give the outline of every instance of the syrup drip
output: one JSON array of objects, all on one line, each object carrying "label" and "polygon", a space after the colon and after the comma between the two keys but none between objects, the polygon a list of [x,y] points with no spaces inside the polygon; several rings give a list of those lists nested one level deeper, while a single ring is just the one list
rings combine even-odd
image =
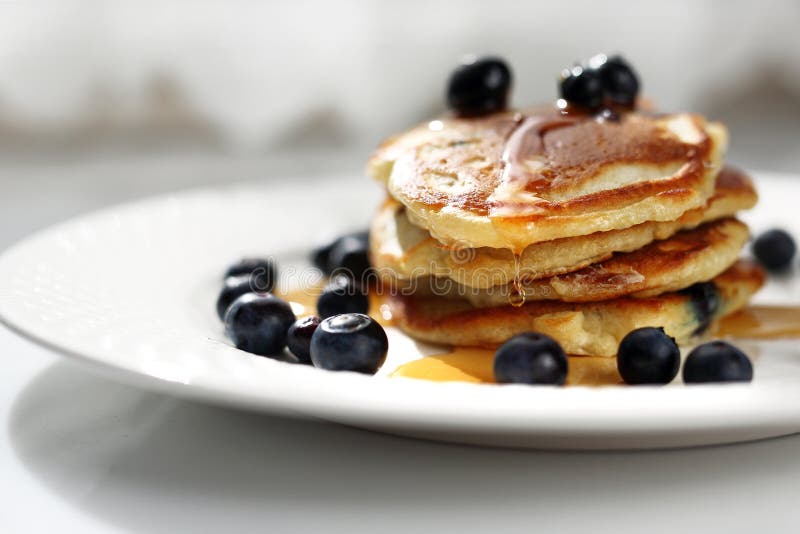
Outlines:
[{"label": "syrup drip", "polygon": [[502,156],[503,169],[498,186],[489,198],[491,219],[497,229],[504,231],[515,259],[515,272],[509,294],[509,303],[515,307],[520,307],[526,303],[525,290],[521,282],[521,253],[529,243],[520,240],[514,224],[509,224],[504,220],[535,213],[541,200],[535,193],[539,188],[548,184],[552,178],[546,175],[544,156],[545,150],[543,137],[547,131],[575,124],[580,119],[559,115],[535,115],[524,117],[520,115],[517,119],[517,125],[507,139]]},{"label": "syrup drip", "polygon": [[520,255],[515,253],[514,255],[515,271],[508,298],[509,304],[515,307],[520,307],[524,305],[526,301],[526,293],[521,281],[521,260]]}]

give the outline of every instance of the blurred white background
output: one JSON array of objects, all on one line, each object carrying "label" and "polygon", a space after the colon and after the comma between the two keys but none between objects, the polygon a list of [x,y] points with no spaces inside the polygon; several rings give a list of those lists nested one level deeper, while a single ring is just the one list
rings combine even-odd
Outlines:
[{"label": "blurred white background", "polygon": [[164,1],[0,0],[0,247],[34,229],[76,213],[116,201],[189,186],[252,179],[283,181],[344,170],[358,176],[369,151],[386,135],[442,111],[444,85],[451,68],[465,52],[492,52],[507,58],[515,72],[513,103],[522,105],[552,100],[556,94],[556,76],[562,67],[600,51],[623,53],[639,71],[646,94],[665,110],[693,110],[727,123],[733,136],[729,159],[749,169],[799,171],[800,159],[800,2],[791,0],[650,2],[570,0],[548,1],[323,1],[263,2],[234,0]]}]

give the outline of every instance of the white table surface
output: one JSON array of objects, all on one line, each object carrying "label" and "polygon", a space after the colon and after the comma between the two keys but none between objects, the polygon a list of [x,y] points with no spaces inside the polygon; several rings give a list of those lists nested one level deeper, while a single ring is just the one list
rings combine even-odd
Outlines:
[{"label": "white table surface", "polygon": [[[498,450],[440,444],[381,435],[329,424],[244,413],[178,400],[111,382],[50,354],[0,327],[0,353],[4,357],[0,378],[0,416],[5,433],[0,444],[1,533],[226,532],[340,532],[345,533],[472,532],[796,532],[800,516],[800,436],[730,446],[655,452],[575,453]],[[61,204],[54,202],[14,209],[12,201],[1,202],[0,223],[13,213],[15,226],[0,230],[0,246],[49,221],[117,199],[109,195]],[[54,195],[70,185],[53,183],[49,192]],[[30,194],[41,194],[38,188],[29,187]]]}]

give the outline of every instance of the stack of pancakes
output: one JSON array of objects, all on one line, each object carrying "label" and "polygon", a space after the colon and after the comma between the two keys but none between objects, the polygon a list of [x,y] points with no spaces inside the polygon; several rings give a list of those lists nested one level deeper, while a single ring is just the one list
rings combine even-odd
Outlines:
[{"label": "stack of pancakes", "polygon": [[764,281],[760,269],[737,259],[748,238],[748,227],[734,218],[737,211],[753,207],[758,197],[748,176],[722,163],[728,134],[723,126],[693,114],[658,114],[628,111],[617,118],[565,112],[553,106],[473,118],[435,120],[385,141],[371,157],[367,172],[386,185],[388,197],[373,221],[370,244],[373,266],[384,282],[397,324],[414,338],[460,346],[497,346],[516,333],[534,330],[553,336],[568,353],[612,357],[625,334],[644,325],[661,327],[682,344],[713,332],[720,318],[742,308]]}]

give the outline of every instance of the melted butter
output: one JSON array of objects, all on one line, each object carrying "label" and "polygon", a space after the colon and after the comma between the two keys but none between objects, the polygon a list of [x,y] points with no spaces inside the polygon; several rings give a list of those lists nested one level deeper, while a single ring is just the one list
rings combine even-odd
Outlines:
[{"label": "melted butter", "polygon": [[[391,373],[389,377],[400,377],[422,379],[441,382],[449,382],[494,383],[493,364],[495,350],[487,349],[458,347],[448,352],[427,357],[404,364]],[[569,356],[566,385],[596,386],[621,384],[622,380],[617,370],[615,358],[580,356]]]},{"label": "melted butter", "polygon": [[800,337],[800,307],[785,307],[751,306],[727,317],[722,320],[717,334],[722,337],[749,339],[775,339]]}]

